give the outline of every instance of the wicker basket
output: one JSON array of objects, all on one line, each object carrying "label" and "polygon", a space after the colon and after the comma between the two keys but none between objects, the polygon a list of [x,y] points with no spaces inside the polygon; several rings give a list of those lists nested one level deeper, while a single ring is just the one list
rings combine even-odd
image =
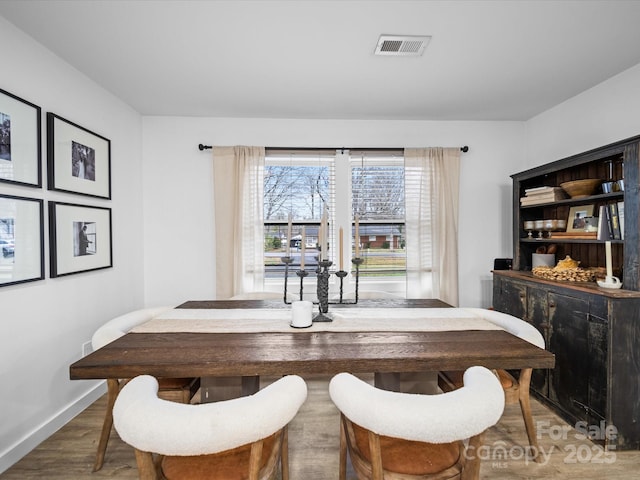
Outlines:
[{"label": "wicker basket", "polygon": [[554,267],[540,266],[532,269],[533,275],[539,277],[549,280],[559,281],[582,282],[594,282],[596,275],[596,271],[593,269],[586,269],[578,267],[569,269],[558,269]]}]

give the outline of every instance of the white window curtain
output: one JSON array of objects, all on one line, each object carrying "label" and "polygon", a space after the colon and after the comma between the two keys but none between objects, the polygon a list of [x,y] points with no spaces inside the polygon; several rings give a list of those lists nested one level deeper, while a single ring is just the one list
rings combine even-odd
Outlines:
[{"label": "white window curtain", "polygon": [[437,298],[454,306],[458,306],[458,219],[460,152],[459,148],[434,148],[405,149],[405,174],[407,257],[407,298]]},{"label": "white window curtain", "polygon": [[216,267],[216,298],[225,299],[236,295],[263,290],[264,265],[263,260],[263,186],[265,147],[236,146],[234,147],[213,147],[214,194]]}]

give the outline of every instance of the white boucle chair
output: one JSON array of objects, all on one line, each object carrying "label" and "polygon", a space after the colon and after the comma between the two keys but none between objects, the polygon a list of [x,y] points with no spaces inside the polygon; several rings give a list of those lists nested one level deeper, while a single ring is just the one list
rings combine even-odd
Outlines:
[{"label": "white boucle chair", "polygon": [[[161,306],[136,310],[114,318],[103,325],[95,332],[92,338],[92,347],[94,351],[106,345],[123,336],[136,326],[149,320],[172,308],[168,306]],[[107,386],[108,390],[106,411],[94,465],[94,472],[102,468],[107,447],[113,423],[112,411],[114,403],[122,386],[126,383],[127,379],[107,379]],[[177,402],[188,403],[200,387],[200,378],[162,378],[160,382],[160,391],[163,398]]]},{"label": "white boucle chair", "polygon": [[[529,388],[532,372],[532,368],[521,369],[517,379],[506,370],[498,369],[496,373],[504,390],[506,404],[512,404],[519,402],[528,438],[535,461],[541,461],[543,457],[538,454],[540,450],[537,439],[536,429],[532,417]],[[465,310],[476,314],[516,336],[542,349],[545,349],[545,342],[540,332],[532,325],[514,316],[493,310],[478,308],[465,308]],[[439,372],[438,379],[438,385],[444,391],[449,391],[462,386],[461,378],[462,372]]]},{"label": "white boucle chair", "polygon": [[[451,392],[433,395],[411,394],[381,390],[348,373],[337,374],[331,381],[329,388],[331,398],[341,413],[339,480],[344,480],[346,476],[346,459],[348,450],[354,470],[360,480],[459,479],[474,479],[478,477],[480,463],[477,452],[484,431],[498,422],[504,410],[504,395],[500,384],[494,373],[483,367],[471,367],[464,373],[464,387]],[[468,439],[466,450],[463,442]]]},{"label": "white boucle chair", "polygon": [[[124,386],[114,405],[114,422],[116,430],[124,442],[134,447],[140,479],[162,479],[253,480],[275,479],[281,464],[282,480],[289,480],[287,427],[307,398],[307,388],[303,378],[293,375],[282,377],[253,395],[214,403],[188,405],[169,402],[158,398],[158,383],[154,377],[145,375],[134,378]],[[154,454],[160,456],[155,461]]]}]

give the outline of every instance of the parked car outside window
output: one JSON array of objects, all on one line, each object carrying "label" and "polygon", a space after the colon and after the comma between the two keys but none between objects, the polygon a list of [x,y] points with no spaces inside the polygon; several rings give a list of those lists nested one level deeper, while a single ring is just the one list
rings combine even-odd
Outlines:
[{"label": "parked car outside window", "polygon": [[15,255],[14,254],[14,241],[12,240],[8,240],[0,239],[0,245],[2,249],[2,253],[3,257],[7,257]]}]

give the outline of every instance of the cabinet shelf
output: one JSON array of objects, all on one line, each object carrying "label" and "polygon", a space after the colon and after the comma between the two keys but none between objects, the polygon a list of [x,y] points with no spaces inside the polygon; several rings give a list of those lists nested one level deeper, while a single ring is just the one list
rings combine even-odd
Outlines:
[{"label": "cabinet shelf", "polygon": [[624,199],[624,192],[612,192],[614,193],[599,194],[581,198],[569,198],[550,202],[540,203],[533,205],[521,205],[520,209],[533,209],[543,207],[566,205],[582,205],[600,202],[610,200]]},{"label": "cabinet shelf", "polygon": [[[640,215],[640,136],[631,138],[543,165],[512,175],[513,185],[513,271],[531,271],[532,257],[537,245],[555,243],[559,246],[555,257],[563,258],[567,255],[580,262],[581,267],[605,267],[605,251],[602,240],[591,238],[565,238],[560,236],[547,239],[527,238],[528,230],[524,230],[524,222],[551,219],[565,219],[569,224],[576,211],[574,207],[589,206],[587,215],[600,216],[601,207],[624,202],[624,240],[612,240],[612,269],[622,275],[620,279],[628,290],[640,291],[640,271],[637,267],[640,262],[640,233],[637,228]],[[599,193],[581,198],[571,198],[532,205],[521,205],[520,200],[527,190],[541,186],[559,185],[565,182],[584,178],[615,179],[624,179],[625,190],[608,193]]]},{"label": "cabinet shelf", "polygon": [[[520,239],[520,243],[535,244],[550,244],[565,243],[588,244],[604,244],[606,240],[588,239],[574,239],[562,237],[542,238],[544,239],[532,238],[530,239],[525,237]],[[624,240],[610,240],[612,244],[624,244]]]}]

